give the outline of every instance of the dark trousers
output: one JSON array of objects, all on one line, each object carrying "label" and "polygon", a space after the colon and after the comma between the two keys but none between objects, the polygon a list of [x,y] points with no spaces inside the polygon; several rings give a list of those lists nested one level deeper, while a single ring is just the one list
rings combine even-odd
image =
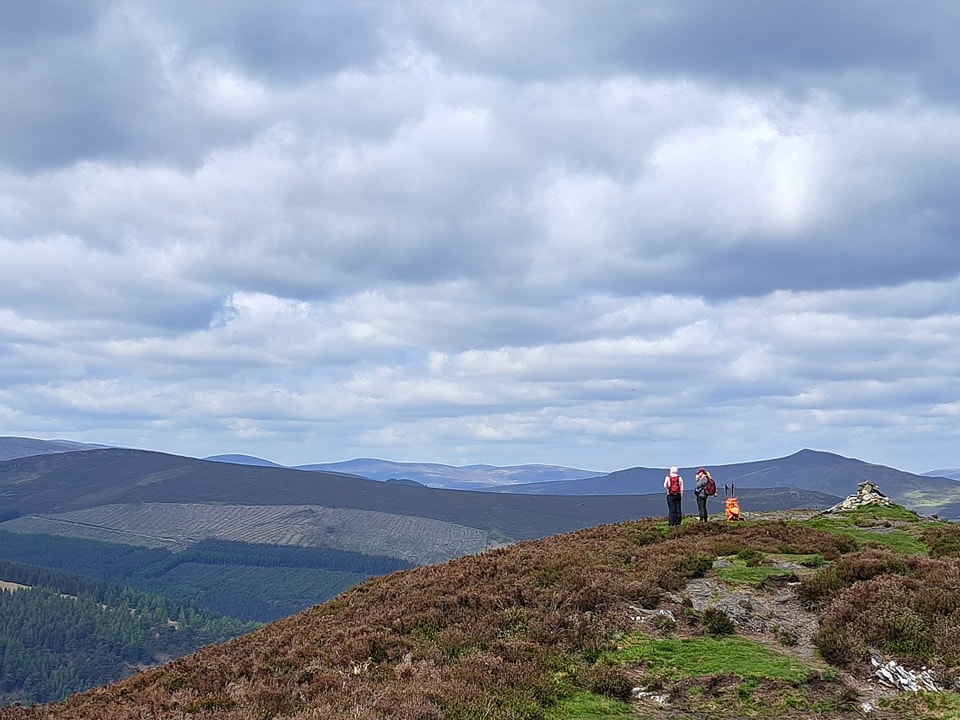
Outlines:
[{"label": "dark trousers", "polygon": [[667,494],[668,520],[668,525],[672,526],[681,524],[682,516],[681,504],[682,496],[681,494],[674,494],[676,495]]},{"label": "dark trousers", "polygon": [[708,522],[707,501],[707,496],[705,493],[699,493],[696,497],[700,522]]}]

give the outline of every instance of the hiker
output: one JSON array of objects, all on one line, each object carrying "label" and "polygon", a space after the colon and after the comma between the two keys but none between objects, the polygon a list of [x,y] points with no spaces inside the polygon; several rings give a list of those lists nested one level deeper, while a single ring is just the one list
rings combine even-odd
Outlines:
[{"label": "hiker", "polygon": [[668,522],[668,526],[680,525],[682,520],[682,512],[681,505],[683,489],[683,480],[680,475],[677,466],[672,466],[664,480],[664,487],[667,492]]},{"label": "hiker", "polygon": [[716,493],[716,485],[714,480],[708,471],[704,468],[700,468],[696,474],[696,486],[694,491],[697,503],[700,522],[708,522],[707,498]]}]

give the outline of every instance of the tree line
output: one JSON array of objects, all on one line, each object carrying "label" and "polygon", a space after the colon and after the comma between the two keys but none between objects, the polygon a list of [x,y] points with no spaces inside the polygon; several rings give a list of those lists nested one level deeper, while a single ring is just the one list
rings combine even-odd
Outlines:
[{"label": "tree line", "polygon": [[201,541],[180,552],[170,550],[47,535],[13,533],[0,530],[0,557],[33,566],[65,571],[81,577],[133,588],[144,592],[189,602],[198,607],[245,621],[268,622],[293,614],[325,600],[366,578],[413,567],[407,560],[326,547],[283,546],[211,539]]}]

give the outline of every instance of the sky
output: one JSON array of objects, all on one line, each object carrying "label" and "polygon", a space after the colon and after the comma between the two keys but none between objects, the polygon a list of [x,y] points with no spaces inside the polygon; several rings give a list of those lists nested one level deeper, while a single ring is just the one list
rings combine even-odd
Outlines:
[{"label": "sky", "polygon": [[442,3],[425,0],[155,0],[0,0],[0,435],[69,439],[196,456],[239,452],[290,465],[366,457],[457,465],[541,463],[593,470],[737,463],[780,457],[809,447],[917,473],[960,465],[960,49],[960,5],[952,0],[725,0],[470,0]]}]

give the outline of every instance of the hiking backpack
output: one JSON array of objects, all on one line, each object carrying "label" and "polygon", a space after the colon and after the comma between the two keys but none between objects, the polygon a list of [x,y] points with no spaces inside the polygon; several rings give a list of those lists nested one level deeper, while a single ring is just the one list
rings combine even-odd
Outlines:
[{"label": "hiking backpack", "polygon": [[715,481],[712,477],[708,477],[704,488],[706,496],[712,496],[716,494],[716,485]]},{"label": "hiking backpack", "polygon": [[678,495],[681,493],[680,486],[680,475],[671,475],[668,476],[669,480],[668,494],[674,495]]}]

